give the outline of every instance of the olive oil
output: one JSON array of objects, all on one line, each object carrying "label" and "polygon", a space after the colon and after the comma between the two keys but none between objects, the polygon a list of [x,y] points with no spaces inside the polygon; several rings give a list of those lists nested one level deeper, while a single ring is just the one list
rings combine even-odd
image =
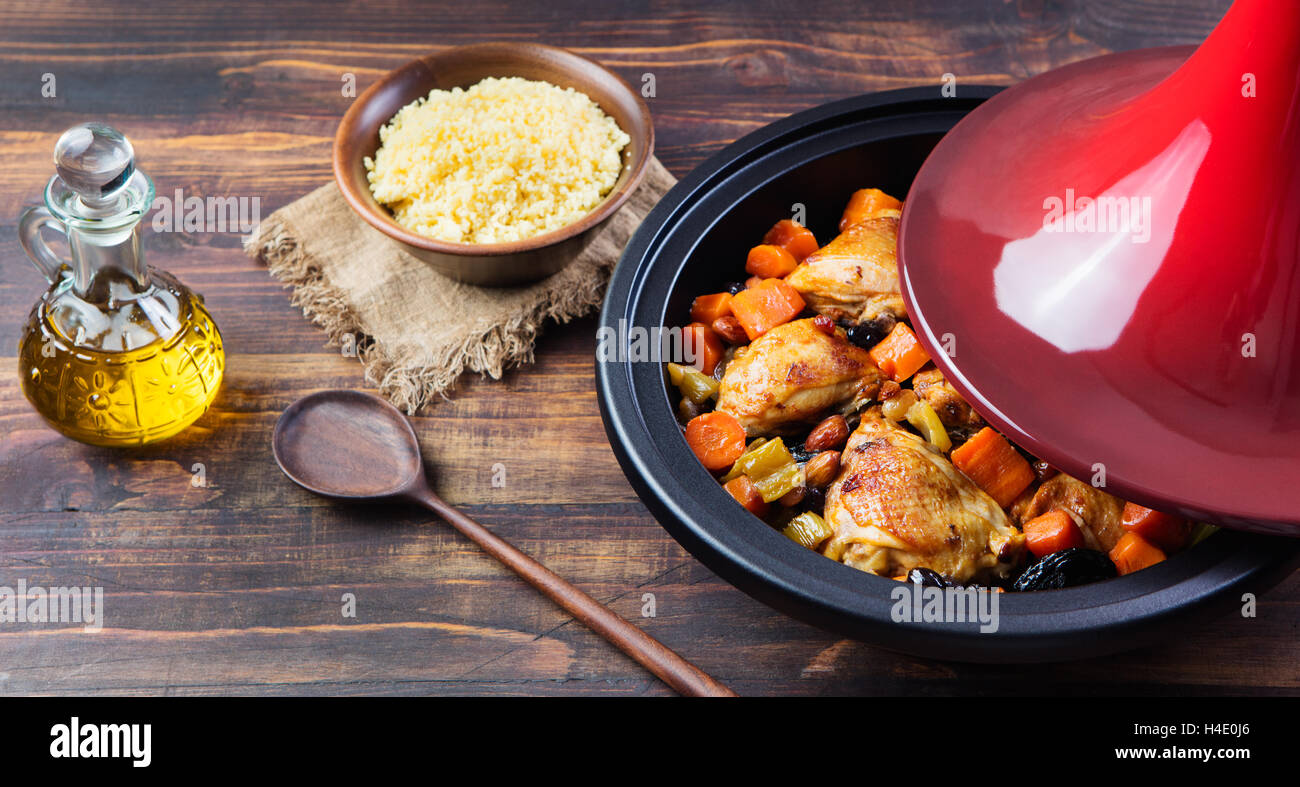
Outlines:
[{"label": "olive oil", "polygon": [[[19,343],[19,374],[24,395],[51,426],[72,439],[99,446],[143,445],[171,437],[197,420],[216,398],[226,365],[221,336],[201,298],[166,272],[145,266],[141,245],[140,221],[154,201],[153,181],[135,168],[131,143],[113,128],[92,122],[68,129],[55,146],[56,173],[45,188],[45,206],[23,212],[18,232],[25,251],[50,285],[32,310]],[[59,257],[46,243],[41,231],[47,227],[61,231],[67,239],[70,258]]]},{"label": "olive oil", "polygon": [[178,332],[128,351],[102,351],[78,347],[47,318],[48,304],[44,298],[32,311],[20,344],[19,367],[24,395],[51,426],[68,437],[94,445],[111,446],[141,445],[174,436],[201,416],[216,397],[224,370],[224,353],[220,333],[198,296],[188,292]]}]

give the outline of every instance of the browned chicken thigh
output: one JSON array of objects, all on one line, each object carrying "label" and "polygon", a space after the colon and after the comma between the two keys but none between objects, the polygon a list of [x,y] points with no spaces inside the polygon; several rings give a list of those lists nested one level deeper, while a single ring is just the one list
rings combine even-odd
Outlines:
[{"label": "browned chicken thigh", "polygon": [[824,518],[834,534],[823,549],[826,556],[859,569],[884,576],[898,576],[916,567],[927,567],[957,582],[1005,576],[1024,547],[1024,536],[1013,526],[997,503],[954,467],[946,457],[921,438],[886,420],[875,406],[863,414],[860,426],[850,437],[843,454],[841,474],[827,492]]},{"label": "browned chicken thigh", "polygon": [[772,329],[745,348],[740,348],[724,370],[716,409],[735,416],[750,436],[790,433],[815,420],[828,410],[856,400],[866,401],[879,389],[880,373],[866,351],[849,342],[842,329],[834,328],[830,334],[816,326],[813,318],[790,322]]},{"label": "browned chicken thigh", "polygon": [[919,397],[930,405],[944,425],[949,428],[982,426],[985,422],[946,379],[940,370],[933,368],[927,368],[915,373],[912,379],[914,391]]},{"label": "browned chicken thigh", "polygon": [[897,210],[865,220],[851,226],[825,246],[809,255],[785,280],[803,296],[806,303],[816,311],[838,319],[866,322],[888,313],[895,317],[906,316],[906,310],[900,292],[896,256],[898,224]]},{"label": "browned chicken thigh", "polygon": [[1080,524],[1088,548],[1104,551],[1110,551],[1126,532],[1121,525],[1125,501],[1063,473],[1058,473],[1039,487],[1027,507],[1016,511],[1022,523],[1058,508],[1072,512]]}]

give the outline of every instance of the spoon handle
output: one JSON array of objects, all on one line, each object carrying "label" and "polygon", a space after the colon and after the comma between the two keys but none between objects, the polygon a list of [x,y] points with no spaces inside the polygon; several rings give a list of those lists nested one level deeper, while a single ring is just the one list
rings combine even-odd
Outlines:
[{"label": "spoon handle", "polygon": [[629,623],[611,610],[441,499],[430,490],[414,492],[415,500],[443,518],[460,532],[519,575],[588,627],[616,646],[681,694],[692,696],[735,697],[735,693],[637,627]]}]

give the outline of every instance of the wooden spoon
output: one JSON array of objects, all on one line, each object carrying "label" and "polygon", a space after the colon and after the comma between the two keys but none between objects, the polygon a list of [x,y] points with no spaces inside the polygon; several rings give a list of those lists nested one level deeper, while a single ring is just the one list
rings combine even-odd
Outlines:
[{"label": "wooden spoon", "polygon": [[407,500],[427,507],[543,593],[583,623],[612,643],[678,692],[693,696],[736,696],[732,691],[574,586],[439,498],[427,481],[416,435],[403,415],[383,399],[366,393],[344,389],[313,393],[293,403],[279,418],[273,434],[273,451],[280,468],[293,481],[316,494],[348,500]]}]

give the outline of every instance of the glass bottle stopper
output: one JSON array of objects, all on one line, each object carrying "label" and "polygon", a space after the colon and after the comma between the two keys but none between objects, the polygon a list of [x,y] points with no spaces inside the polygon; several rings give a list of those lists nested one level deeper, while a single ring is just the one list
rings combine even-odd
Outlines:
[{"label": "glass bottle stopper", "polygon": [[81,202],[95,214],[110,211],[135,171],[133,147],[123,134],[106,124],[90,122],[74,126],[63,133],[55,145],[54,162],[58,175],[67,186],[79,195]]}]

